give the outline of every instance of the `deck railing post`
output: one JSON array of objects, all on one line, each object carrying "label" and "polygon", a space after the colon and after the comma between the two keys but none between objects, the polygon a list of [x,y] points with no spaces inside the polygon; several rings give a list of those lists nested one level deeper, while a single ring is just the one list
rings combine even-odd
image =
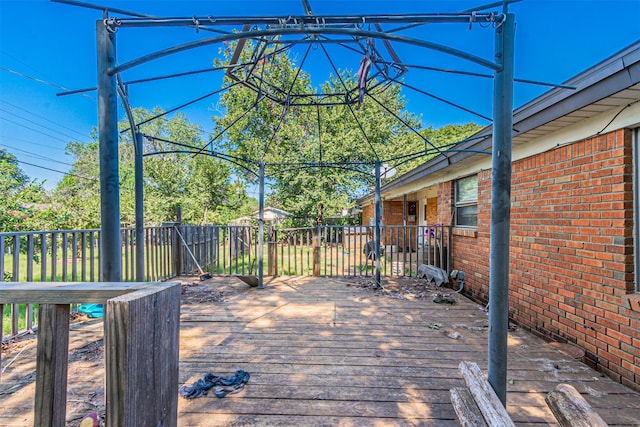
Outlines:
[{"label": "deck railing post", "polygon": [[269,234],[268,241],[268,274],[271,276],[275,276],[277,273],[277,246],[276,248],[277,240],[277,231],[273,225],[270,224],[268,234]]},{"label": "deck railing post", "polygon": [[[139,132],[134,132],[135,139],[134,143],[135,153],[134,171],[135,183],[135,226],[136,236],[140,236],[144,235],[144,193],[143,160],[143,135]],[[135,273],[136,281],[141,282],[145,280],[144,263],[145,254],[144,251],[144,245],[139,245],[136,238],[135,253]]]},{"label": "deck railing post", "polygon": [[66,415],[70,303],[77,301],[105,304],[104,330],[105,334],[105,408],[106,426],[113,427],[159,426],[170,427],[177,426],[177,414],[179,351],[180,284],[168,282],[143,283],[133,282],[63,283],[53,287],[51,282],[9,282],[0,286],[0,313],[4,305],[30,302],[39,304],[39,327],[38,331],[34,415],[34,426],[64,426]]},{"label": "deck railing post", "polygon": [[322,226],[318,225],[313,228],[313,276],[317,277],[320,276],[321,260],[321,227]]},{"label": "deck railing post", "polygon": [[69,333],[69,304],[40,304],[39,309],[39,323],[37,345],[35,405],[34,406],[34,426],[40,427],[59,426],[66,425],[67,376],[68,368]]},{"label": "deck railing post", "polygon": [[[3,335],[3,321],[4,315],[3,309],[4,311],[4,306],[1,302],[0,305],[0,346],[1,346]],[[0,366],[2,366],[2,352],[0,348]],[[0,368],[0,381],[2,376],[2,371]]]},{"label": "deck railing post", "polygon": [[108,427],[133,426],[175,426],[177,422],[177,397],[179,336],[180,286],[176,285],[159,291],[151,288],[146,291],[127,294],[108,300],[106,305],[105,346],[106,389],[105,396],[107,401],[106,418]]},{"label": "deck railing post", "polygon": [[265,163],[260,161],[259,168],[259,188],[260,186],[259,202],[258,237],[258,270],[257,274],[258,280],[258,288],[264,288],[264,212],[265,190]]},{"label": "deck railing post", "polygon": [[382,223],[382,218],[381,187],[381,162],[377,161],[375,164],[375,226],[374,230],[375,264],[376,268],[375,273],[375,281],[376,287],[382,286],[381,271],[381,259],[380,261],[382,230],[381,231]]}]

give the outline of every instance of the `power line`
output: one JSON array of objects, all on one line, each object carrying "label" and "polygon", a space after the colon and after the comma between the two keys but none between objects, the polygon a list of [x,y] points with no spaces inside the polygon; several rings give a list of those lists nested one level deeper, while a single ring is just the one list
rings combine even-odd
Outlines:
[{"label": "power line", "polygon": [[14,124],[25,128],[35,132],[39,133],[48,137],[62,142],[66,144],[68,141],[62,139],[48,134],[20,123],[11,120],[4,117],[0,117],[0,119],[1,119]]},{"label": "power line", "polygon": [[56,150],[66,152],[66,149],[63,148],[53,147],[43,144],[30,141],[21,138],[9,137],[11,140],[15,141],[19,141],[28,144],[44,147],[54,150]]},{"label": "power line", "polygon": [[68,130],[83,136],[83,137],[87,137],[81,132],[76,130],[58,123],[52,120],[38,114],[25,109],[21,107],[6,101],[3,101],[3,104],[5,104],[23,111],[34,116]]},{"label": "power line", "polygon": [[0,144],[0,146],[2,146],[19,152],[26,153],[23,155],[25,155],[47,161],[62,164],[62,165],[73,166],[72,164],[52,159],[48,157],[44,156],[25,150],[24,150],[4,144]]},{"label": "power line", "polygon": [[64,133],[56,130],[52,128],[41,124],[37,122],[24,117],[20,115],[0,107],[0,111],[10,114],[20,119],[36,125],[41,127],[45,129],[58,134],[69,138],[73,140],[77,140],[78,138]]},{"label": "power line", "polygon": [[[34,81],[57,89],[68,91],[69,89],[63,86],[43,80],[5,67],[0,67],[0,70]],[[95,97],[82,93],[81,95],[85,97],[90,99],[95,100]]]},{"label": "power line", "polygon": [[50,171],[62,174],[67,176],[71,176],[83,179],[90,181],[97,182],[97,179],[85,177],[80,175],[77,175],[72,173],[61,171],[49,168],[39,165],[26,162],[18,160],[16,160],[18,163]]}]

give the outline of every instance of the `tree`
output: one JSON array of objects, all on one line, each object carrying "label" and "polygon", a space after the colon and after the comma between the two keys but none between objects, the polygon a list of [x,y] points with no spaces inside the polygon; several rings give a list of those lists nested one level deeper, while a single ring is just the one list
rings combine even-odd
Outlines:
[{"label": "tree", "polygon": [[[370,172],[375,161],[387,154],[403,150],[395,144],[411,131],[402,121],[412,126],[418,126],[417,117],[404,110],[405,102],[396,83],[375,87],[377,82],[370,82],[370,91],[362,104],[323,106],[318,105],[292,106],[286,102],[293,95],[310,95],[317,91],[311,87],[309,75],[299,69],[287,52],[276,54],[273,48],[266,48],[264,58],[258,60],[253,72],[260,75],[260,88],[237,85],[229,89],[221,98],[222,115],[214,117],[217,131],[225,137],[217,142],[218,146],[254,165],[261,160],[269,165],[267,172],[271,191],[267,201],[272,205],[289,211],[302,220],[337,214],[344,208],[352,206],[356,198],[364,193],[372,183]],[[357,76],[347,71],[339,71],[319,88],[327,98],[344,99],[344,93],[357,87]],[[249,61],[258,48],[248,42],[240,56],[241,61]],[[248,181],[256,179],[240,169],[235,170]],[[273,88],[277,86],[288,90],[284,94]],[[230,49],[226,54],[227,60],[231,55]],[[227,77],[226,85],[232,81]]]},{"label": "tree", "polygon": [[[225,221],[236,215],[226,205],[229,199],[235,197],[236,187],[231,188],[230,168],[218,159],[201,155],[195,156],[186,149],[173,143],[191,146],[202,146],[201,129],[188,121],[184,114],[179,113],[167,119],[159,108],[151,112],[141,109],[137,109],[133,112],[137,123],[156,117],[141,126],[141,132],[150,138],[145,138],[143,152],[148,155],[144,159],[145,222],[157,224],[175,219],[175,208],[180,205],[183,210],[183,220],[188,223],[201,223]],[[68,228],[98,228],[100,224],[99,144],[94,130],[92,143],[86,144],[74,142],[67,145],[67,152],[75,157],[70,173],[60,182],[53,195],[60,210],[66,212],[64,226]],[[119,157],[121,220],[124,226],[135,223],[134,184],[134,150],[127,120],[123,119],[119,124],[120,131]]]},{"label": "tree", "polygon": [[49,202],[49,198],[40,181],[32,180],[19,166],[15,156],[4,149],[0,149],[0,231],[22,231],[40,229],[47,226],[53,216],[53,212]]},{"label": "tree", "polygon": [[[420,136],[414,134],[404,138],[401,143],[403,150],[399,152],[400,155],[415,153],[416,156],[406,161],[400,160],[397,164],[397,175],[390,180],[399,178],[403,174],[426,162],[449,148],[454,148],[455,144],[469,137],[483,128],[475,123],[467,123],[465,124],[454,124],[448,125],[435,129],[431,126],[420,131]],[[399,154],[388,153],[387,158],[397,157]],[[420,155],[422,151],[425,155]]]},{"label": "tree", "polygon": [[100,227],[99,165],[99,158],[97,136],[95,130],[92,135],[93,141],[87,144],[79,142],[71,142],[66,145],[66,154],[73,156],[73,161],[71,169],[58,184],[52,196],[57,209],[61,214],[61,228],[68,229],[91,229]]}]

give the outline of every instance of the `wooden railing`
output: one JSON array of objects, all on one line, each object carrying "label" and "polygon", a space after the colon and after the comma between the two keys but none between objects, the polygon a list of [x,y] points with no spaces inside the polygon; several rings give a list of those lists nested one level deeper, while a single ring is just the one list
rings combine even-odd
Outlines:
[{"label": "wooden railing", "polygon": [[[23,283],[9,282],[0,286],[0,314],[4,304],[38,303],[39,321],[36,361],[36,387],[34,413],[34,426],[65,426],[69,340],[69,305],[79,301],[106,304],[104,322],[106,426],[177,426],[177,402],[180,296],[180,284],[170,282],[140,283],[130,282],[104,283],[66,283],[38,282]],[[0,340],[2,336],[2,319],[0,315]]]},{"label": "wooden railing", "polygon": [[[68,230],[13,232],[0,232],[0,270],[2,281],[23,282],[94,282],[99,280],[100,256],[100,230],[91,229],[87,230]],[[144,265],[140,266],[144,273],[144,281],[162,281],[176,276],[173,259],[175,232],[174,228],[169,226],[145,227],[143,236],[137,236],[133,228],[121,228],[122,242],[122,282],[134,281],[136,277],[136,245],[144,245]],[[37,319],[34,303],[30,301],[23,305],[11,304],[8,316],[8,335],[13,336],[33,329]],[[73,301],[74,305],[84,301]],[[0,310],[0,318],[4,314]]]}]

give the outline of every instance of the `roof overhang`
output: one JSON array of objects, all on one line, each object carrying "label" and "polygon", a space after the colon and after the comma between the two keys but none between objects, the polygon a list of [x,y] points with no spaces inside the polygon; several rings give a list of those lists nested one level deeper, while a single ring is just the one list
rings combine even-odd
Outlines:
[{"label": "roof overhang", "polygon": [[[613,108],[631,104],[640,100],[640,42],[637,42],[565,82],[564,85],[575,86],[576,89],[557,88],[550,90],[515,110],[513,114],[513,147],[526,144],[534,140],[568,126],[587,120]],[[487,156],[477,151],[490,152],[492,144],[492,126],[488,126],[474,135],[474,139],[459,145],[456,149],[473,151],[461,151],[438,156],[381,187],[381,194],[391,194],[394,198],[402,188],[413,184],[430,176],[437,176],[445,170],[468,162],[472,162],[480,156]],[[367,204],[374,198],[372,193],[358,200],[358,204]]]}]

